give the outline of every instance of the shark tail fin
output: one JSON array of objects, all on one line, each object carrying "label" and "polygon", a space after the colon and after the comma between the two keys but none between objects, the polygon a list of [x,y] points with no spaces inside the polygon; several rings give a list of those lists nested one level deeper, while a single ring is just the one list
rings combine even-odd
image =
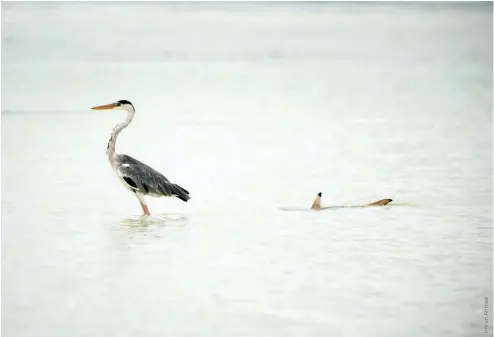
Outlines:
[{"label": "shark tail fin", "polygon": [[375,202],[369,204],[366,206],[384,206],[393,201],[392,199],[383,199],[379,200]]}]

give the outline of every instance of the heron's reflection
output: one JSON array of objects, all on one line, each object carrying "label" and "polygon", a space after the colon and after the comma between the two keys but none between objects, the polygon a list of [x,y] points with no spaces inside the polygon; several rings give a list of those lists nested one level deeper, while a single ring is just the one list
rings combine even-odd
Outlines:
[{"label": "heron's reflection", "polygon": [[151,245],[158,240],[164,240],[169,241],[178,234],[186,229],[189,219],[186,215],[178,214],[163,213],[150,216],[135,216],[126,218],[121,220],[111,221],[107,223],[110,234],[111,240],[117,246],[119,250],[127,250],[136,245]]},{"label": "heron's reflection", "polygon": [[121,225],[132,227],[139,227],[146,228],[152,225],[160,225],[164,226],[169,225],[185,223],[188,219],[187,216],[180,214],[174,214],[164,213],[162,214],[158,214],[150,216],[148,215],[144,215],[136,216],[124,219],[120,221]]}]

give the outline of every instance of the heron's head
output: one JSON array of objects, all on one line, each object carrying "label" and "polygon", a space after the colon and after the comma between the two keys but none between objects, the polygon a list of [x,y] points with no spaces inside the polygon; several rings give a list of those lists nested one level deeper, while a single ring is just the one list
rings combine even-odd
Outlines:
[{"label": "heron's head", "polygon": [[130,111],[135,111],[135,110],[131,102],[126,100],[120,100],[114,103],[104,105],[92,107],[91,109],[96,110],[124,110],[129,112]]}]

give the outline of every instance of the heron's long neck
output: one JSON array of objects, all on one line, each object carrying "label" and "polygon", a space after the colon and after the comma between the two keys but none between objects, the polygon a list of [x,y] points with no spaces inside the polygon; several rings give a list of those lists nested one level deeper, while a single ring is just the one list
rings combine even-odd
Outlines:
[{"label": "heron's long neck", "polygon": [[120,123],[121,124],[116,125],[112,133],[107,146],[107,154],[109,159],[113,164],[113,160],[115,153],[115,147],[117,138],[120,132],[130,124],[134,116],[135,111],[133,109],[127,111],[127,116],[124,122]]}]

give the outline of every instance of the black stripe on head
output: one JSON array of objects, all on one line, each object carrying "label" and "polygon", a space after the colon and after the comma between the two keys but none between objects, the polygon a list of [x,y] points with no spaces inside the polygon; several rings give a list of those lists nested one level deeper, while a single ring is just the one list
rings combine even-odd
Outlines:
[{"label": "black stripe on head", "polygon": [[132,103],[130,101],[126,100],[121,100],[117,101],[118,106],[119,105],[122,105],[127,104],[132,106],[133,107]]}]

